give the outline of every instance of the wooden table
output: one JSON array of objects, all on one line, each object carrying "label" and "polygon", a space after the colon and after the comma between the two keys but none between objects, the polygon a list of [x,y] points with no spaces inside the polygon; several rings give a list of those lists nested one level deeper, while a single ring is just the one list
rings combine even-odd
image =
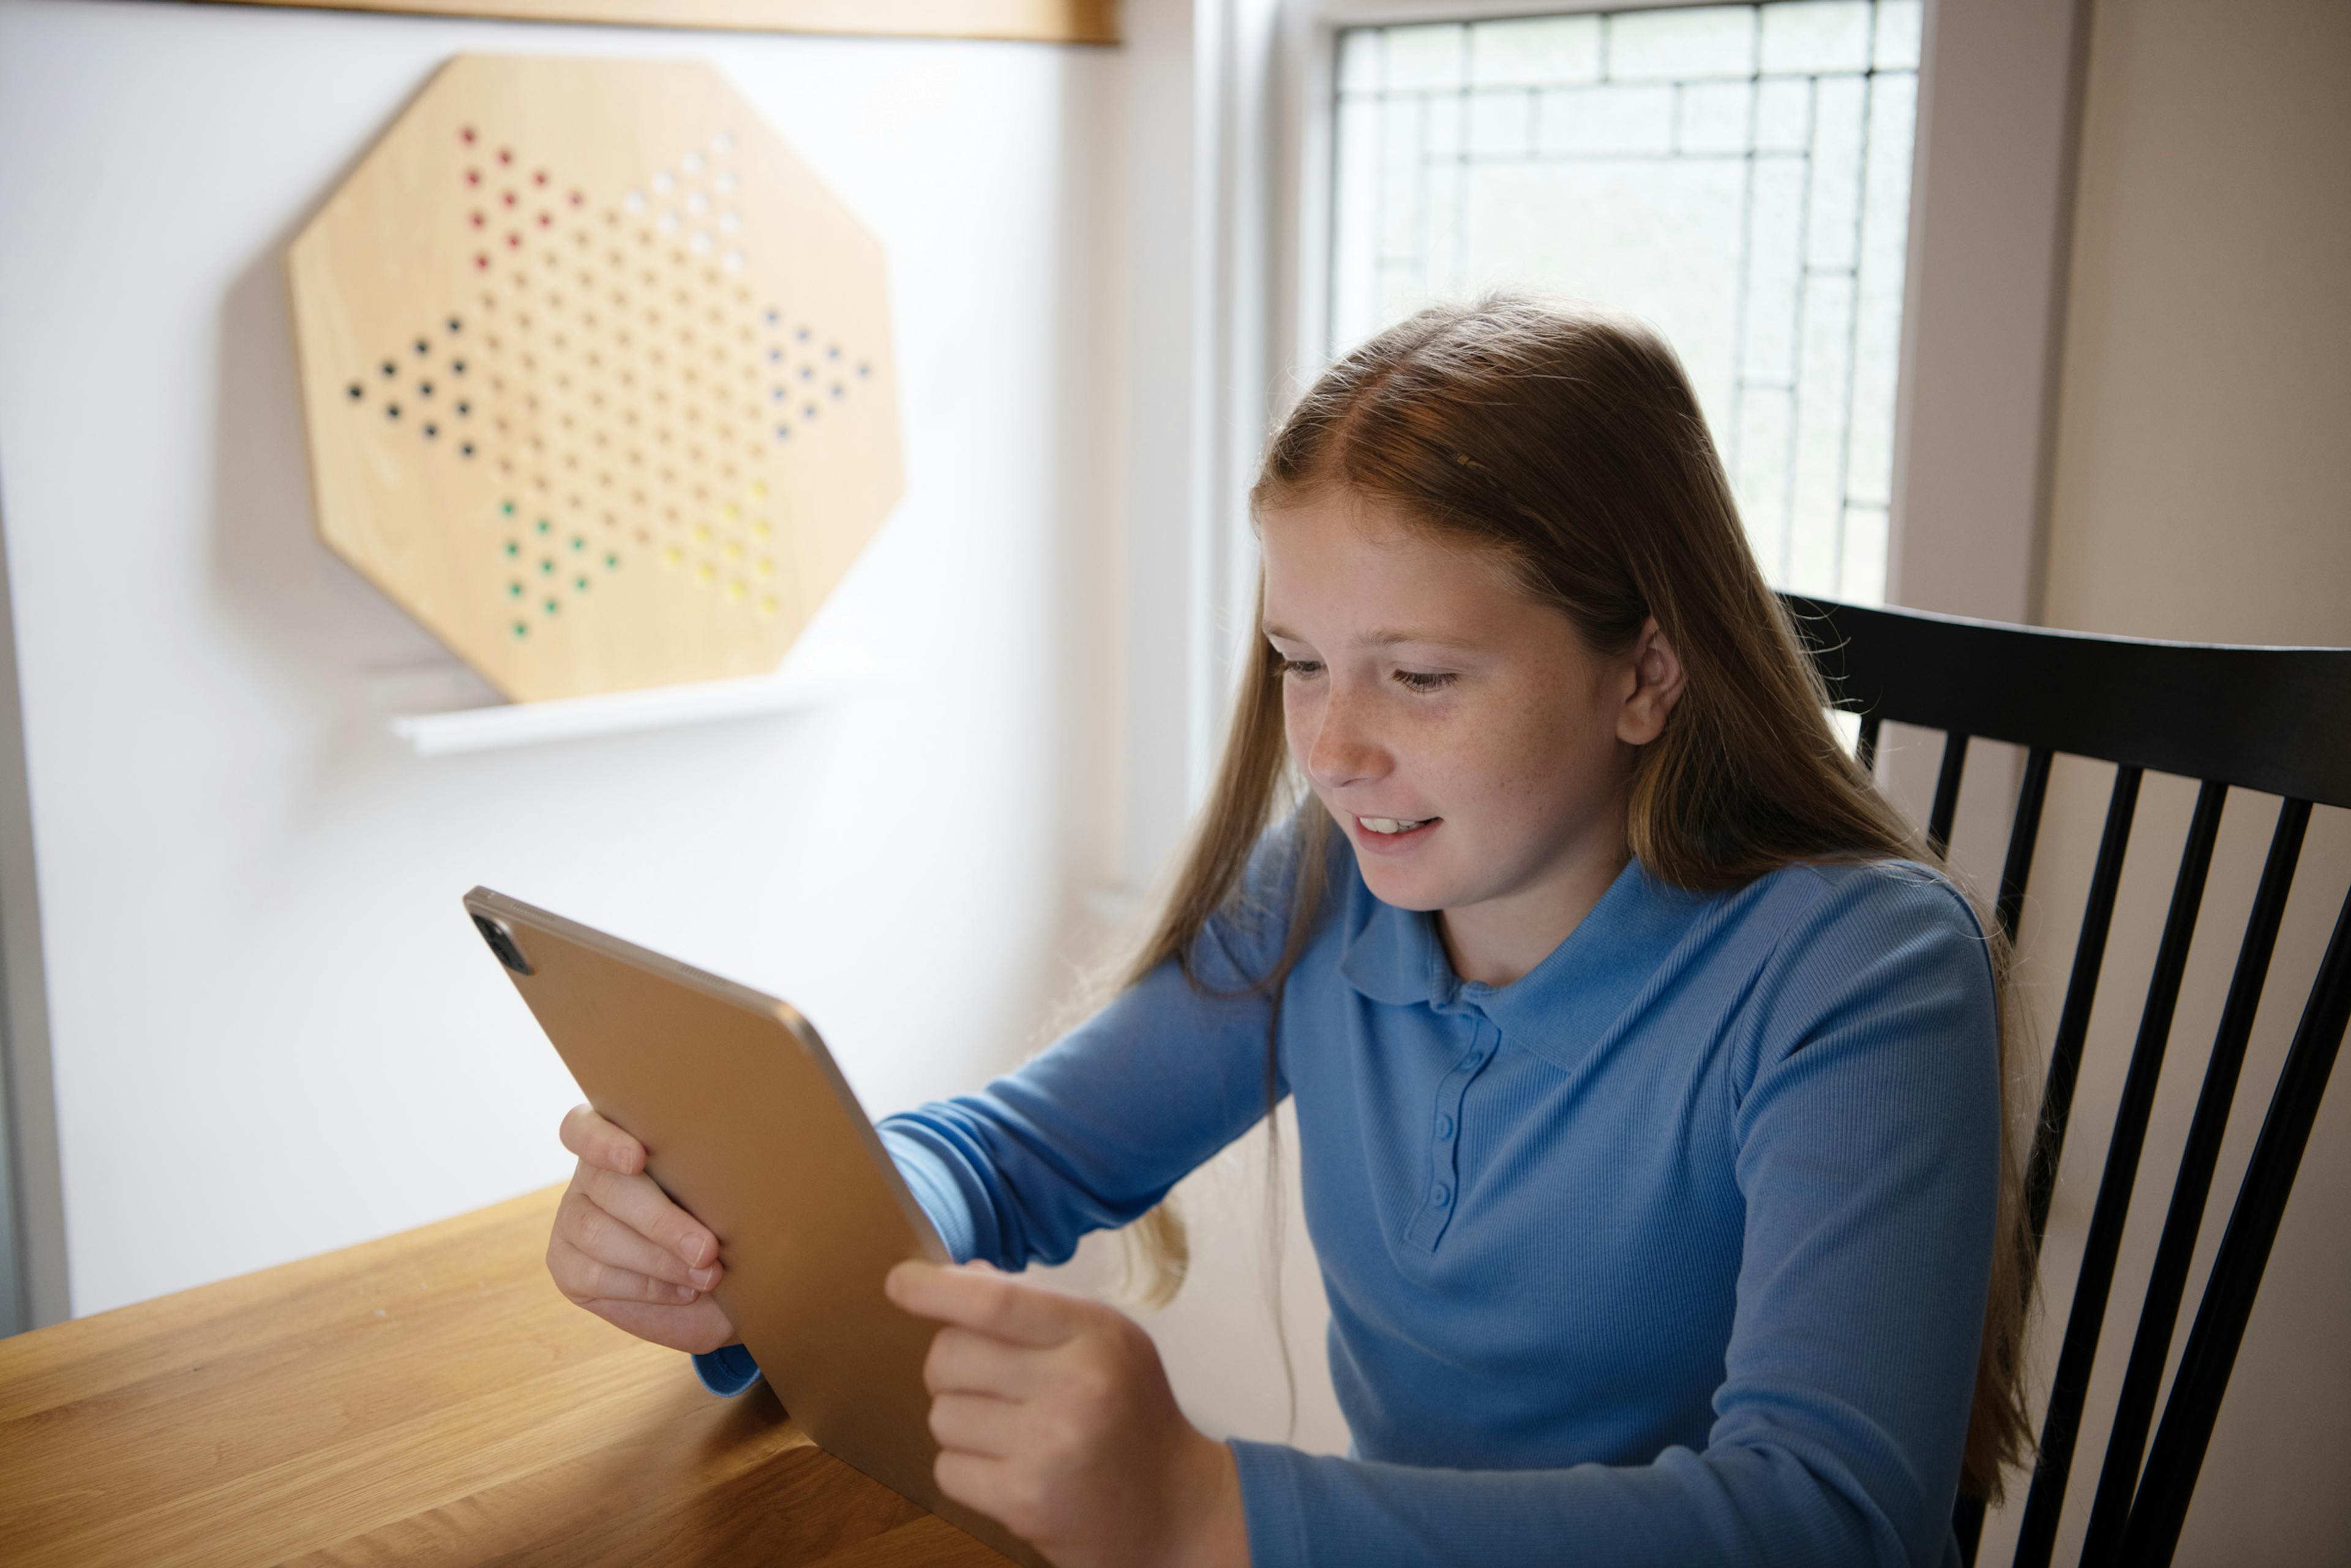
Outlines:
[{"label": "wooden table", "polygon": [[703,1390],[684,1356],[632,1339],[563,1300],[544,1270],[542,1254],[560,1186],[551,1188],[392,1238],[0,1340],[0,1564],[97,1568],[108,1564],[822,1564],[826,1568],[1006,1568],[1008,1560],[809,1444],[765,1385],[733,1400]]}]

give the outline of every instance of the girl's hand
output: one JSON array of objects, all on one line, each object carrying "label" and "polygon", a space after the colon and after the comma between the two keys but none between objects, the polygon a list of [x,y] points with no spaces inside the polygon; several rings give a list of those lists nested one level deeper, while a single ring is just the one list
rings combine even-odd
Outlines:
[{"label": "girl's hand", "polygon": [[933,1400],[929,1426],[942,1447],[934,1473],[945,1495],[999,1521],[1063,1568],[1247,1568],[1249,1554],[1238,1475],[1229,1449],[1193,1428],[1176,1405],[1154,1343],[1134,1322],[1107,1306],[1024,1284],[979,1263],[955,1269],[911,1261],[893,1268],[884,1286],[891,1299],[910,1313],[946,1323],[933,1341],[924,1372]]},{"label": "girl's hand", "polygon": [[580,1157],[573,1177],[559,1206],[547,1255],[548,1270],[567,1299],[631,1333],[661,1345],[698,1354],[721,1348],[740,1337],[723,1309],[706,1293],[721,1278],[716,1237],[667,1197],[643,1171],[645,1152],[638,1141],[583,1103],[566,1113],[559,1132],[563,1145]]}]

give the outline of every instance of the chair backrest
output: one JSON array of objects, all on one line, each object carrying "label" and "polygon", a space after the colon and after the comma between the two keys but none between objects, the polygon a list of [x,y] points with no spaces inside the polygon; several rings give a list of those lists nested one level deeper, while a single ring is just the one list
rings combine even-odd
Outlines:
[{"label": "chair backrest", "polygon": [[[2045,1228],[2141,780],[2149,769],[2201,782],[2122,1090],[2046,1412],[2013,1563],[2036,1568],[2049,1562],[2162,1061],[2228,790],[2239,788],[2283,797],[2186,1140],[2102,1464],[2081,1561],[2086,1564],[2169,1563],[2266,1263],[2351,1011],[2351,897],[2335,921],[2199,1301],[2168,1396],[2156,1406],[2230,1110],[2313,806],[2351,807],[2351,650],[2217,646],[2105,637],[1782,596],[1841,706],[1860,714],[1859,758],[1870,768],[1885,721],[1941,730],[1947,736],[1926,832],[1936,854],[1947,852],[1970,739],[1980,737],[2027,748],[1996,904],[1996,919],[2015,937],[2054,754],[2115,763],[2113,789],[2050,1058],[2027,1185],[2035,1245]],[[1972,1563],[1983,1510],[1963,1501],[1958,1520],[1965,1556]]]}]

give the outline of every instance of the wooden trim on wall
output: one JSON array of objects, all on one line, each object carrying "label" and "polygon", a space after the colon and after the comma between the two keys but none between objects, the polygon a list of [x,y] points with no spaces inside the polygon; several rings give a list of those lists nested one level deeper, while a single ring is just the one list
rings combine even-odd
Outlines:
[{"label": "wooden trim on wall", "polygon": [[878,36],[914,36],[1102,45],[1119,43],[1118,0],[204,0],[207,3],[259,5],[613,26]]}]

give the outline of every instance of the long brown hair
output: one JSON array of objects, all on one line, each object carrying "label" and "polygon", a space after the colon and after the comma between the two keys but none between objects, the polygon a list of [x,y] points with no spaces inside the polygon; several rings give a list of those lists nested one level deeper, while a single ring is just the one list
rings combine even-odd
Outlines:
[{"label": "long brown hair", "polygon": [[[1728,890],[1798,861],[1931,859],[1919,837],[1845,749],[1826,716],[1830,698],[1787,613],[1755,566],[1719,457],[1678,360],[1659,336],[1635,320],[1588,308],[1497,294],[1470,306],[1434,306],[1368,340],[1321,376],[1275,432],[1250,498],[1256,517],[1338,488],[1385,505],[1413,528],[1488,550],[1528,593],[1564,612],[1589,648],[1604,658],[1627,652],[1653,616],[1686,666],[1687,684],[1660,737],[1636,752],[1628,781],[1628,849],[1661,882],[1690,890]],[[1282,954],[1259,985],[1275,1002],[1309,939],[1322,899],[1329,816],[1300,786],[1286,753],[1279,658],[1261,636],[1246,660],[1219,771],[1153,932],[1125,969],[1128,984],[1171,958],[1185,966],[1206,921],[1235,901],[1252,849],[1279,816],[1294,811],[1298,846]],[[1960,1484],[1967,1494],[1997,1502],[2006,1468],[2022,1462],[2032,1446],[2022,1375],[2034,1260],[2022,1199],[2021,1093],[2009,950],[1999,925],[1980,914],[1998,990],[2002,1124],[1996,1246]],[[1163,1280],[1178,1282],[1187,1249],[1179,1218],[1164,1205],[1136,1227],[1136,1240]],[[1275,1086],[1270,1022],[1266,1081],[1270,1113]]]}]

